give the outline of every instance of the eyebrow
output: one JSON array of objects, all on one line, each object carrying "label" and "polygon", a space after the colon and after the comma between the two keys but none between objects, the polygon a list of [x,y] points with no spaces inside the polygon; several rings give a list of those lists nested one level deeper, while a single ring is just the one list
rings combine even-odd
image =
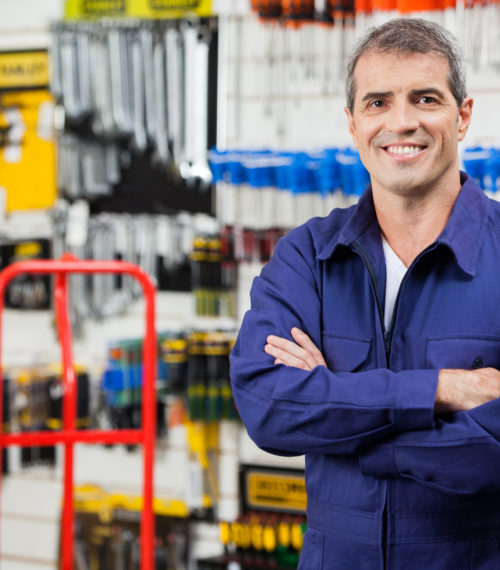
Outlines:
[{"label": "eyebrow", "polygon": [[362,99],[363,102],[366,101],[373,99],[383,99],[393,94],[393,92],[392,91],[389,91],[385,92],[370,92],[366,93],[364,97]]},{"label": "eyebrow", "polygon": [[[432,87],[427,88],[411,90],[409,94],[413,97],[416,97],[428,94],[433,94],[440,98],[444,98],[444,93],[440,90],[436,88]],[[366,93],[362,99],[363,102],[370,100],[377,99],[384,99],[392,95],[393,95],[393,91],[387,91],[385,92],[370,92]]]},{"label": "eyebrow", "polygon": [[423,89],[413,90],[410,92],[412,96],[416,97],[428,94],[433,94],[442,99],[443,98],[445,97],[444,93],[440,90],[436,88],[430,87],[429,88]]}]

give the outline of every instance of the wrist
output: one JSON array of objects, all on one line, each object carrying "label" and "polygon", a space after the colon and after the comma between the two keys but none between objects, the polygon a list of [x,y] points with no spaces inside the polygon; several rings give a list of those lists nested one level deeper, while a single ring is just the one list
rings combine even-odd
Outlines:
[{"label": "wrist", "polygon": [[461,392],[458,385],[460,381],[459,375],[465,371],[442,369],[439,373],[435,399],[434,412],[436,414],[454,412],[462,409],[461,404],[459,400],[459,396]]},{"label": "wrist", "polygon": [[435,414],[455,412],[467,409],[471,406],[467,405],[466,391],[473,383],[474,371],[470,371],[458,369],[442,369],[439,373],[436,393],[434,410]]}]

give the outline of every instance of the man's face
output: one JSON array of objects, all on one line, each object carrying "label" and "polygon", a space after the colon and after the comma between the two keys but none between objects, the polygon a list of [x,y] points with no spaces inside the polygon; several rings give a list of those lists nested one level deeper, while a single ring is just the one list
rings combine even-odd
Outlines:
[{"label": "man's face", "polygon": [[399,54],[395,52],[377,53],[365,53],[358,61],[354,70],[355,96],[353,114],[346,108],[351,136],[365,166],[370,174],[374,193],[386,191],[404,196],[413,196],[455,188],[459,185],[458,141],[464,138],[470,121],[473,99],[467,98],[459,109],[448,85],[449,66],[445,57],[435,53],[421,54]]}]

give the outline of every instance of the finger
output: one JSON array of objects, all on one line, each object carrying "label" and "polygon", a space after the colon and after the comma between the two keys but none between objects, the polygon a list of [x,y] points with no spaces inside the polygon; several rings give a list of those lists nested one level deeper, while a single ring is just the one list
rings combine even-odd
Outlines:
[{"label": "finger", "polygon": [[269,354],[282,363],[288,366],[299,368],[305,370],[309,370],[311,369],[307,363],[303,360],[294,355],[268,343],[265,347],[265,352]]},{"label": "finger", "polygon": [[293,327],[291,331],[292,336],[299,346],[305,349],[312,356],[316,365],[327,365],[321,352],[313,342],[307,334],[297,327]]},{"label": "finger", "polygon": [[[269,335],[267,339],[268,343],[273,346],[286,352],[307,364],[307,367],[300,366],[300,367],[311,371],[315,366],[321,365],[326,366],[326,363],[321,353],[310,339],[307,334],[296,327],[292,330],[292,334],[296,336],[305,347],[305,348],[294,342],[284,338],[273,335]],[[298,367],[296,361],[291,365],[287,359],[287,365],[296,366]]]},{"label": "finger", "polygon": [[[284,338],[273,335],[268,336],[268,344],[277,348],[283,351],[291,356],[304,362],[307,364],[307,369],[311,370],[320,363],[316,357],[307,350],[301,347],[294,342]],[[287,364],[290,365],[297,366],[297,364]]]},{"label": "finger", "polygon": [[[307,369],[311,369],[318,364],[317,363],[311,354],[307,351],[299,346],[294,342],[284,338],[273,335],[270,335],[267,340],[270,345],[278,349],[291,356],[307,364]],[[285,362],[288,365],[297,366],[297,361],[293,359],[287,358]],[[289,363],[293,361],[293,365]]]},{"label": "finger", "polygon": [[293,327],[291,330],[291,334],[295,341],[302,347],[313,354],[322,356],[319,350],[307,334],[297,327]]},{"label": "finger", "polygon": [[275,335],[269,335],[267,338],[267,343],[290,354],[302,359],[305,353],[304,349],[296,344],[296,343],[285,338],[279,337]]}]

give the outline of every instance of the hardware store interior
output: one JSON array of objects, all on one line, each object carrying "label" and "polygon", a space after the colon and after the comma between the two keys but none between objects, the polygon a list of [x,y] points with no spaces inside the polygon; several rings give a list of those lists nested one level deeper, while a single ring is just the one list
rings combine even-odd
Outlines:
[{"label": "hardware store interior", "polygon": [[[400,15],[397,2],[371,6],[346,2],[340,17],[332,2],[264,2],[245,0],[154,1],[86,0],[2,0],[0,10],[0,270],[26,262],[25,270],[4,275],[1,335],[3,432],[0,516],[0,563],[2,570],[128,570],[144,568],[143,540],[150,540],[154,569],[185,570],[296,569],[306,528],[306,499],[303,456],[283,457],[260,450],[248,436],[233,401],[229,373],[229,355],[250,302],[249,289],[281,237],[309,219],[356,203],[370,179],[351,140],[345,115],[344,74],[346,58],[366,29]],[[461,165],[490,197],[500,196],[500,120],[497,112],[500,93],[500,4],[492,2],[420,9],[418,0],[406,12],[440,23],[460,37],[475,114],[466,138],[459,146]],[[74,409],[66,410],[68,374],[73,376]],[[148,500],[152,504],[154,528],[144,531]],[[41,260],[56,260],[60,264],[41,266]]]}]

